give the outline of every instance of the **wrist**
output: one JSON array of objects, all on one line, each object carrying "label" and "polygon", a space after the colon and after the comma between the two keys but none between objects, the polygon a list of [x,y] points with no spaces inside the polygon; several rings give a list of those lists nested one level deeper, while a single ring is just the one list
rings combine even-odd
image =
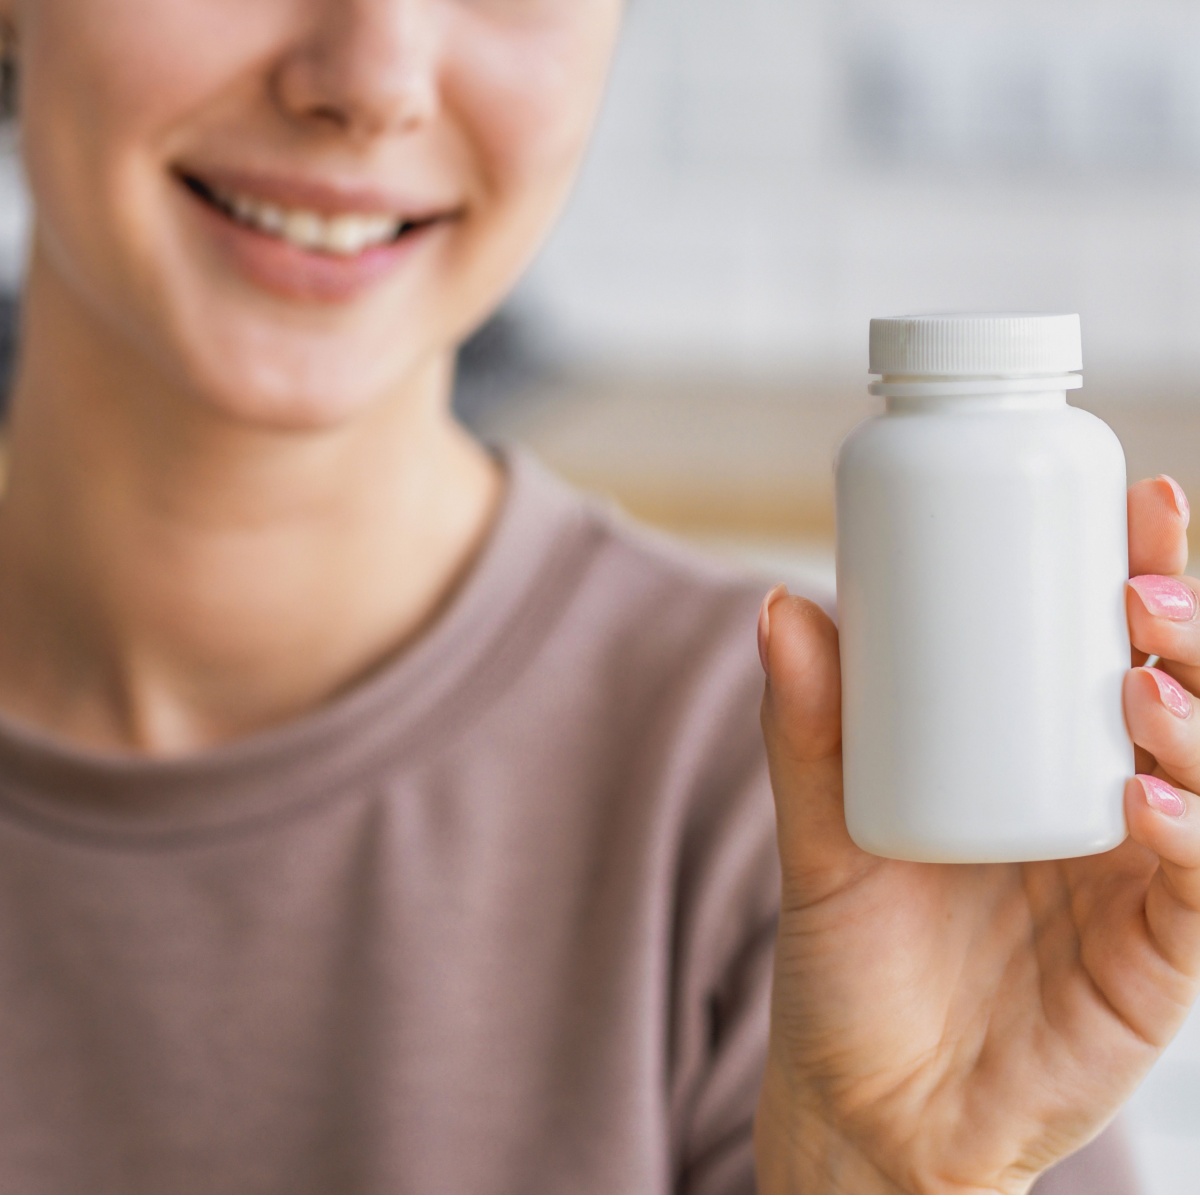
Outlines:
[{"label": "wrist", "polygon": [[754,1143],[758,1192],[772,1194],[898,1194],[906,1191],[875,1165],[852,1141],[822,1118],[818,1110],[795,1095],[768,1066],[755,1118]]},{"label": "wrist", "polygon": [[878,1135],[857,1137],[841,1123],[831,1119],[815,1094],[790,1086],[783,1072],[768,1064],[754,1122],[754,1149],[758,1192],[768,1194],[922,1194],[951,1192],[962,1194],[1027,1194],[1038,1173],[1016,1168],[991,1183],[967,1184],[935,1171],[929,1175],[906,1168],[891,1174],[875,1152],[881,1143]]}]

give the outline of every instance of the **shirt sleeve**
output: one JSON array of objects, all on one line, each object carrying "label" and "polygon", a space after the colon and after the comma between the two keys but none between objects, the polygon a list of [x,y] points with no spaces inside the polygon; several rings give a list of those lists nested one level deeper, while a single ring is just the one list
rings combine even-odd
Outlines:
[{"label": "shirt sleeve", "polygon": [[[707,775],[691,830],[682,850],[673,970],[674,996],[671,1037],[671,1111],[675,1191],[689,1193],[754,1193],[753,1122],[765,1064],[779,899],[779,874],[773,805],[757,718],[761,681],[753,678],[738,698],[739,714],[730,713],[717,744],[716,765]],[[727,735],[738,729],[742,745]]]},{"label": "shirt sleeve", "polygon": [[686,1154],[675,1190],[685,1193],[716,1194],[755,1193],[756,1187],[753,1141],[753,1119],[761,1083],[767,1038],[775,923],[771,923],[747,944],[743,958],[730,974],[727,994],[714,998],[712,1017],[712,1050],[689,1114]]}]

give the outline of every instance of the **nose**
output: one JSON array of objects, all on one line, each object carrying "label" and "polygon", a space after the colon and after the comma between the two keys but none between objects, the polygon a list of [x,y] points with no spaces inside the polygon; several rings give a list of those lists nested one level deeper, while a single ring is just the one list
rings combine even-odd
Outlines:
[{"label": "nose", "polygon": [[291,119],[310,125],[324,126],[361,139],[414,128],[430,120],[438,104],[438,68],[434,27],[430,6],[439,0],[310,0],[311,20],[300,38],[283,57],[272,80],[277,101]]}]

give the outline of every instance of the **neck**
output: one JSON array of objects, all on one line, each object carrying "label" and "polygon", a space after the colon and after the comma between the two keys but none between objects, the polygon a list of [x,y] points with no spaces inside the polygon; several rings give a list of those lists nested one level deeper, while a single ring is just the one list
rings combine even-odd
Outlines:
[{"label": "neck", "polygon": [[164,378],[115,332],[99,327],[34,258],[24,304],[21,363],[13,391],[8,473],[0,530],[0,708],[65,738],[94,746],[166,755],[190,752],[281,722],[325,701],[369,672],[414,637],[435,617],[473,560],[499,500],[497,466],[450,418],[450,358],[430,362],[397,392],[335,428],[279,431],[239,422]]}]

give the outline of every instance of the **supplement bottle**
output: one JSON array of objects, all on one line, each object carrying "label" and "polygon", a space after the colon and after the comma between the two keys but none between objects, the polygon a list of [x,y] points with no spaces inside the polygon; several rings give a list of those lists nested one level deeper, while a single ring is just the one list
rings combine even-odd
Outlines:
[{"label": "supplement bottle", "polygon": [[1126,466],[1119,440],[1100,419],[1067,403],[1067,392],[1082,385],[1080,327],[1077,315],[924,315],[871,322],[871,392],[884,398],[887,410],[853,430],[840,450],[837,468],[838,600],[843,690],[843,747],[846,819],[853,840],[871,853],[900,859],[964,863],[1050,859],[1099,853],[1124,840],[1123,790],[1135,764],[1122,709],[1122,682],[1131,660],[1124,597],[1127,572]]}]

